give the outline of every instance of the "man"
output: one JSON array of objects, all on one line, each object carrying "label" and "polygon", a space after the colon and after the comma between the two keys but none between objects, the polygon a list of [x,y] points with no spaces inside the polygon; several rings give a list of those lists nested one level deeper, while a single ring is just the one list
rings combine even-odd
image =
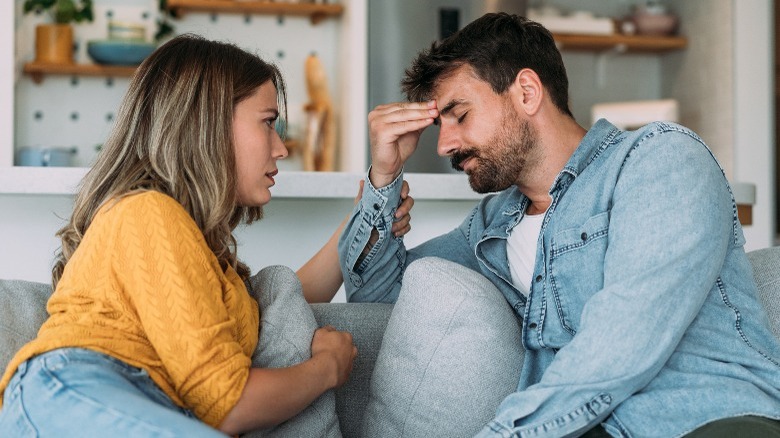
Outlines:
[{"label": "man", "polygon": [[[603,119],[587,131],[577,124],[568,107],[568,81],[561,57],[549,32],[537,23],[506,14],[488,14],[418,56],[401,83],[411,102],[378,106],[369,116],[372,164],[362,198],[341,238],[340,251],[349,300],[393,302],[398,296],[404,269],[413,259],[438,256],[478,271],[494,283],[522,321],[522,344],[527,351],[517,392],[506,397],[479,436],[667,436],[713,436],[733,430],[780,435],[780,346],[769,330],[743,247],[744,239],[727,179],[713,156],[697,135],[676,124],[655,123],[634,131],[621,131]],[[439,124],[438,154],[451,158],[453,166],[465,172],[477,193],[498,192],[483,199],[459,228],[406,252],[402,240],[388,236],[393,209],[398,205],[402,166],[415,149],[421,131],[433,123]]]}]

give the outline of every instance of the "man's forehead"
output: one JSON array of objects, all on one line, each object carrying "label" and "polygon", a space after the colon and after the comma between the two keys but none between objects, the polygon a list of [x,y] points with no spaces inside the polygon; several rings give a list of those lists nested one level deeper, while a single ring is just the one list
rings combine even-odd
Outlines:
[{"label": "man's forehead", "polygon": [[476,71],[469,65],[464,65],[455,69],[448,74],[439,78],[432,90],[432,94],[431,99],[435,99],[440,110],[446,107],[450,109],[454,106],[470,102],[475,98],[475,95],[480,93],[481,89],[492,92],[493,91],[489,84],[477,75]]},{"label": "man's forehead", "polygon": [[446,73],[441,75],[436,81],[432,90],[433,98],[437,98],[443,93],[451,92],[453,89],[457,89],[465,82],[476,80],[481,81],[474,68],[467,64],[463,64]]}]

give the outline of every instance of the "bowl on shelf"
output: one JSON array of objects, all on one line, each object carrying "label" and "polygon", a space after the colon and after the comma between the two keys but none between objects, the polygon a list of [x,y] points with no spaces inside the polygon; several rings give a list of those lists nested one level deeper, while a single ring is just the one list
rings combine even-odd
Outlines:
[{"label": "bowl on shelf", "polygon": [[96,63],[101,64],[128,66],[134,66],[139,64],[156,49],[156,44],[142,41],[126,40],[90,40],[87,44],[87,53]]},{"label": "bowl on shelf", "polygon": [[111,20],[108,25],[108,38],[111,40],[124,40],[143,41],[146,37],[146,27],[141,24]]},{"label": "bowl on shelf", "polygon": [[666,36],[675,34],[677,29],[678,21],[676,16],[669,14],[635,14],[633,20],[637,33],[641,35]]}]

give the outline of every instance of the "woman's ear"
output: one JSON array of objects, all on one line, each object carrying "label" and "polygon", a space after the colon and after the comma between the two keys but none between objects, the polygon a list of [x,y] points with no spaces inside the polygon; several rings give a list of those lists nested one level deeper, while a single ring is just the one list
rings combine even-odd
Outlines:
[{"label": "woman's ear", "polygon": [[545,90],[538,75],[532,69],[526,68],[519,71],[511,88],[513,89],[513,100],[518,109],[529,116],[536,114],[539,110],[542,103]]}]

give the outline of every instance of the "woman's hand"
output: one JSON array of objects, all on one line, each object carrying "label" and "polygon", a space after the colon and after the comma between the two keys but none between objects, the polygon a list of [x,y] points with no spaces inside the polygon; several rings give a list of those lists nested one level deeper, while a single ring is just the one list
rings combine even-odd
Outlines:
[{"label": "woman's hand", "polygon": [[410,212],[414,204],[414,199],[409,194],[409,186],[407,181],[403,181],[401,192],[401,197],[402,201],[394,215],[394,222],[391,229],[394,236],[399,237],[403,236],[409,232],[411,228],[410,224],[411,218]]},{"label": "woman's hand", "polygon": [[[414,205],[414,199],[409,194],[410,189],[408,182],[404,180],[402,185],[401,194],[400,194],[402,201],[395,213],[393,223],[391,230],[395,237],[399,237],[403,236],[409,232],[411,228],[410,222],[411,218],[410,212]],[[360,179],[359,186],[359,190],[355,199],[355,205],[359,202],[362,196],[365,181]]]},{"label": "woman's hand", "polygon": [[260,428],[266,428],[280,424],[298,414],[327,390],[341,386],[346,382],[352,370],[357,351],[350,333],[337,330],[331,326],[326,326],[315,331],[311,345],[312,357],[308,360],[295,365],[279,368],[251,368],[245,386],[239,399],[220,424],[219,429],[229,435],[233,435]]},{"label": "woman's hand", "polygon": [[[297,271],[302,287],[305,299],[310,303],[321,302],[329,302],[337,292],[343,281],[339,260],[337,245],[339,236],[349,216],[348,216],[335,231],[325,245],[305,264]],[[414,204],[414,200],[409,194],[409,184],[404,180],[400,194],[402,201],[394,215],[391,231],[395,237],[402,237],[409,232],[411,228],[410,223],[411,219],[410,212]],[[359,203],[362,196],[364,183],[362,179],[359,183],[359,190],[354,202]],[[369,249],[378,239],[378,232],[373,229],[369,242]]]},{"label": "woman's hand", "polygon": [[352,335],[347,332],[337,330],[333,327],[328,325],[318,329],[314,334],[311,346],[312,356],[312,360],[327,360],[332,361],[333,367],[329,382],[331,382],[333,389],[342,386],[348,378],[352,370],[354,360],[357,355],[357,349],[353,343]]}]

